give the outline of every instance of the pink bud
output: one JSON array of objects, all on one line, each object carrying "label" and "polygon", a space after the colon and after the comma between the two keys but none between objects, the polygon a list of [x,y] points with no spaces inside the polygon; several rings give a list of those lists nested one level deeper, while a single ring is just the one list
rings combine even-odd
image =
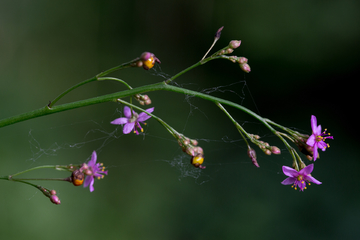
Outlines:
[{"label": "pink bud", "polygon": [[280,154],[281,152],[279,148],[275,146],[272,146],[271,148],[271,152],[274,154]]},{"label": "pink bud", "polygon": [[241,44],[241,40],[233,40],[229,43],[229,47],[234,49],[238,48]]},{"label": "pink bud", "polygon": [[59,198],[55,195],[52,195],[50,198],[51,202],[58,205],[61,203]]},{"label": "pink bud", "polygon": [[242,63],[244,64],[240,64],[240,67],[244,72],[249,73],[251,71],[250,66],[246,63]]},{"label": "pink bud", "polygon": [[248,61],[248,59],[244,57],[240,57],[239,56],[238,61],[240,64],[247,63]]},{"label": "pink bud", "polygon": [[222,27],[218,29],[215,35],[215,39],[219,39],[221,35],[221,32],[224,27],[222,25]]},{"label": "pink bud", "polygon": [[195,153],[194,148],[190,147],[187,147],[186,149],[186,153],[191,156],[195,156]]},{"label": "pink bud", "polygon": [[267,149],[263,152],[267,155],[271,155],[271,151]]},{"label": "pink bud", "polygon": [[198,141],[193,139],[190,141],[192,145],[196,146],[198,143]]},{"label": "pink bud", "polygon": [[204,154],[203,149],[201,147],[197,146],[198,147],[194,147],[196,153],[199,154]]},{"label": "pink bud", "polygon": [[248,151],[247,153],[252,162],[256,167],[260,167],[258,163],[256,158],[256,154],[255,150],[249,147]]},{"label": "pink bud", "polygon": [[234,50],[231,48],[227,48],[229,49],[226,49],[225,53],[227,54],[231,54]]}]

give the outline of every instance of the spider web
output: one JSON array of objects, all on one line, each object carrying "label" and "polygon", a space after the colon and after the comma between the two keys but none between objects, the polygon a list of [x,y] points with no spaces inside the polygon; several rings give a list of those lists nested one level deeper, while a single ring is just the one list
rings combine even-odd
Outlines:
[{"label": "spider web", "polygon": [[[80,149],[90,144],[97,147],[94,149],[99,153],[111,143],[120,138],[125,136],[122,132],[122,126],[113,126],[112,130],[108,130],[105,126],[111,125],[106,121],[95,119],[94,119],[62,126],[56,126],[45,131],[47,131],[61,127],[68,128],[86,124],[92,127],[90,130],[86,130],[81,139],[75,142],[54,142],[49,145],[36,137],[37,130],[29,130],[28,134],[28,138],[31,156],[27,161],[35,162],[45,157],[51,157],[58,156],[59,153],[67,149]],[[186,178],[193,178],[197,184],[203,184],[211,179],[207,172],[201,169],[193,167],[190,163],[190,157],[181,151],[179,146],[173,155],[167,159],[154,159],[149,161],[158,161],[166,163],[177,171],[179,180]],[[226,152],[232,149],[237,149],[242,148],[241,151],[246,153],[246,145],[240,137],[233,139],[226,134],[220,138],[216,139],[202,138],[198,140],[200,147],[202,143],[212,143],[218,146],[206,151],[212,154],[215,152]],[[237,98],[242,105],[247,93],[251,94],[245,80],[241,80],[229,84],[211,87],[199,91],[206,94],[220,93],[231,94]],[[199,113],[208,119],[207,114],[198,106],[193,102],[194,96],[184,95],[184,101],[189,107],[188,113],[186,119],[180,132],[184,133],[188,127],[189,121],[193,119],[195,113]],[[244,158],[241,160],[211,163],[206,161],[206,166],[221,166],[245,163],[251,166],[251,160]],[[173,144],[177,144],[176,140],[170,137],[166,138],[146,131],[140,134],[141,139],[150,138],[173,142]],[[171,76],[161,71],[160,66],[149,71],[149,73],[160,78],[168,79]],[[118,109],[111,115],[105,117],[112,118],[117,118],[121,116],[123,110]],[[173,84],[182,87],[186,87],[192,83],[185,83],[181,84],[174,82]],[[254,124],[254,122],[243,121],[241,125]],[[84,162],[84,160],[79,160],[79,163]],[[240,90],[234,90],[235,88]]]}]

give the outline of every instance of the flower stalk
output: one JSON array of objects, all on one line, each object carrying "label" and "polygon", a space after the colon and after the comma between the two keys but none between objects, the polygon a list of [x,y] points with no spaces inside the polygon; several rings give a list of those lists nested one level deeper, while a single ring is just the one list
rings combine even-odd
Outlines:
[{"label": "flower stalk", "polygon": [[[154,108],[143,109],[131,103],[133,97],[142,105],[148,105],[152,103],[148,95],[143,94],[154,91],[170,91],[201,98],[214,103],[230,118],[247,145],[249,157],[254,165],[259,167],[256,157],[256,152],[250,145],[248,140],[259,147],[265,154],[280,154],[280,149],[275,146],[271,146],[266,142],[259,140],[259,136],[247,133],[243,127],[230,115],[223,105],[238,109],[258,120],[283,142],[293,159],[292,168],[284,166],[282,171],[289,177],[281,183],[285,185],[291,184],[303,191],[306,187],[306,183],[322,184],[311,176],[313,164],[306,166],[297,152],[287,141],[287,139],[297,145],[300,151],[306,155],[309,160],[317,160],[318,156],[318,149],[324,150],[330,146],[324,140],[334,138],[321,129],[321,125],[317,125],[316,116],[311,117],[312,136],[299,133],[262,117],[245,107],[233,102],[206,94],[176,86],[170,85],[172,81],[189,71],[214,59],[225,59],[238,64],[243,71],[249,73],[251,70],[246,57],[227,56],[242,44],[240,40],[233,40],[225,47],[208,57],[206,57],[220,37],[223,26],[216,33],[212,45],[201,60],[165,81],[133,88],[124,80],[106,76],[113,72],[131,67],[142,67],[146,70],[153,68],[156,63],[161,64],[160,60],[152,53],[146,51],[139,57],[131,61],[107,70],[91,78],[74,85],[62,93],[47,105],[42,108],[0,120],[0,128],[31,119],[73,109],[79,108],[106,102],[119,102],[125,105],[124,112],[125,117],[115,119],[111,124],[123,125],[123,133],[127,134],[132,131],[138,134],[143,131],[141,125],[148,119],[152,117],[158,121],[178,142],[183,151],[191,157],[190,162],[193,166],[204,169],[204,152],[195,139],[191,139],[181,134],[160,118],[153,114]],[[56,196],[56,192],[28,182],[34,180],[43,180],[66,181],[70,182],[77,186],[83,185],[92,191],[95,178],[103,178],[108,173],[101,163],[97,163],[97,153],[93,151],[90,162],[80,165],[46,165],[33,168],[7,176],[0,177],[1,180],[15,181],[27,184],[37,188],[55,204],[60,204],[60,199]],[[120,82],[126,86],[126,90],[55,106],[58,101],[72,91],[90,82],[107,80]],[[22,174],[42,168],[51,168],[58,170],[72,172],[71,176],[64,178],[13,178]],[[130,103],[122,99],[130,96]],[[136,113],[133,109],[140,110],[140,114]]]}]

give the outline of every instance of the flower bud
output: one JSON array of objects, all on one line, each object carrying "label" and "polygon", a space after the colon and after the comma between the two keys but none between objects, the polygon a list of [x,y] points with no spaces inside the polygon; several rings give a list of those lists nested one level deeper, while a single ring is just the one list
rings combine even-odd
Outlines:
[{"label": "flower bud", "polygon": [[199,154],[203,154],[204,153],[202,148],[198,146],[196,147],[194,147],[194,149],[195,153]]},{"label": "flower bud", "polygon": [[85,163],[83,163],[80,169],[80,171],[83,171],[88,169],[89,168],[87,164]]},{"label": "flower bud", "polygon": [[248,61],[248,59],[244,57],[239,57],[238,60],[239,64],[247,63]]},{"label": "flower bud", "polygon": [[229,47],[233,49],[234,49],[238,48],[241,44],[241,40],[232,40],[231,42],[230,40]]},{"label": "flower bud", "polygon": [[247,153],[252,162],[256,167],[260,167],[258,163],[256,158],[256,154],[255,150],[249,147],[248,151]]},{"label": "flower bud", "polygon": [[186,147],[185,150],[186,153],[191,156],[195,156],[195,151],[193,147]]},{"label": "flower bud", "polygon": [[269,149],[265,149],[267,150],[264,150],[264,153],[267,155],[271,155],[271,151]]},{"label": "flower bud", "polygon": [[246,63],[242,63],[244,64],[240,64],[240,67],[244,72],[249,73],[251,71],[250,66]]},{"label": "flower bud", "polygon": [[295,143],[298,147],[300,151],[301,152],[306,155],[306,156],[308,160],[312,160],[313,158],[314,151],[313,147],[306,144],[306,142],[308,138],[308,135],[307,138],[300,138],[296,139]]},{"label": "flower bud", "polygon": [[225,50],[225,54],[231,54],[234,50],[231,48],[229,48]]},{"label": "flower bud", "polygon": [[220,38],[221,34],[221,32],[224,27],[222,27],[224,26],[220,27],[217,31],[215,35],[215,39],[218,40]]},{"label": "flower bud", "polygon": [[56,195],[56,191],[55,190],[51,190],[50,193],[50,195]]},{"label": "flower bud", "polygon": [[51,195],[50,198],[51,202],[57,205],[59,205],[61,203],[59,198],[57,198],[59,197],[55,195]]},{"label": "flower bud", "polygon": [[191,138],[190,143],[195,146],[198,144],[198,141],[193,139],[192,140]]},{"label": "flower bud", "polygon": [[84,173],[89,176],[94,174],[93,173],[90,169],[89,169],[87,169]]},{"label": "flower bud", "polygon": [[274,154],[280,154],[281,152],[279,148],[275,146],[272,146],[271,148],[271,152]]},{"label": "flower bud", "polygon": [[236,56],[229,56],[229,58],[228,59],[234,63],[236,63],[238,61],[238,57]]}]

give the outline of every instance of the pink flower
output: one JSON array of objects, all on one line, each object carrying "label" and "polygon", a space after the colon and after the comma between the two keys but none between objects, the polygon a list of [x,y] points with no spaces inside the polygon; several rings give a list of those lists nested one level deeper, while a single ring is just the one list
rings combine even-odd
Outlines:
[{"label": "pink flower", "polygon": [[102,165],[102,163],[96,163],[97,159],[97,155],[95,151],[93,151],[91,159],[86,165],[85,162],[81,168],[85,175],[87,175],[84,183],[84,187],[85,187],[89,186],[90,192],[93,192],[94,190],[93,183],[94,185],[94,179],[96,178],[100,179],[104,177],[103,173],[107,175],[108,173]]},{"label": "pink flower", "polygon": [[327,138],[332,139],[334,138],[328,134],[330,133],[326,134],[326,128],[324,132],[322,132],[321,124],[317,126],[317,120],[315,116],[313,115],[312,114],[311,119],[312,135],[309,137],[306,143],[308,145],[312,147],[313,147],[313,154],[314,162],[318,157],[318,148],[319,148],[323,151],[325,151],[329,146],[329,144],[325,143],[325,141]]},{"label": "pink flower", "polygon": [[[147,114],[148,113],[143,112],[139,114],[138,114],[134,111],[133,110],[131,114],[131,109],[125,105],[124,109],[124,113],[125,117],[115,119],[110,124],[121,125],[125,124],[123,128],[123,132],[124,134],[128,134],[132,131],[138,135],[140,133],[137,131],[137,127],[143,133],[143,129],[140,124],[141,123],[152,117]],[[146,112],[151,113],[154,111],[154,107],[152,108],[146,109]]]},{"label": "pink flower", "polygon": [[313,163],[298,171],[292,168],[285,166],[282,167],[283,172],[288,178],[281,182],[281,184],[286,185],[290,185],[292,184],[296,191],[297,187],[298,186],[301,191],[305,191],[303,190],[306,189],[306,183],[307,181],[310,186],[310,182],[312,182],[318,185],[322,183],[314,178],[315,177],[312,177],[310,173],[313,171],[314,165]]}]

